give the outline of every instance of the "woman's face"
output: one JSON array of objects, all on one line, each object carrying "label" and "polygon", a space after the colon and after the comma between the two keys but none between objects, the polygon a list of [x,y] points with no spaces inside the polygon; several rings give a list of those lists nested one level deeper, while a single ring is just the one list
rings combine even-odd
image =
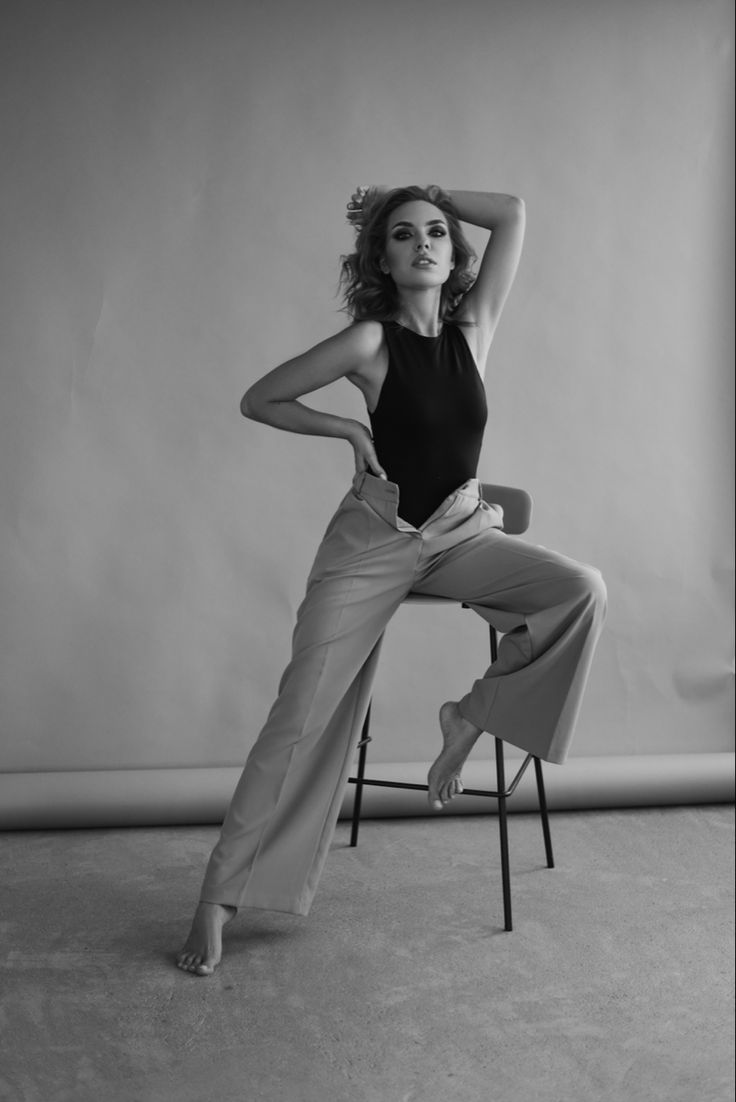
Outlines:
[{"label": "woman's face", "polygon": [[446,217],[439,208],[423,200],[416,200],[404,204],[392,212],[388,219],[385,252],[381,264],[382,270],[392,277],[397,287],[419,289],[440,286],[446,282],[454,266],[453,256],[454,250]]}]

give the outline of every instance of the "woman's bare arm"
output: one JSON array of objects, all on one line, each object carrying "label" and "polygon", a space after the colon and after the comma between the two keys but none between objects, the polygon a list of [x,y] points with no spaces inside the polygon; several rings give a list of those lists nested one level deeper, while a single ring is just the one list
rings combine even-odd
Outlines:
[{"label": "woman's bare arm", "polygon": [[370,470],[379,475],[385,475],[377,459],[369,430],[358,421],[313,409],[301,402],[300,398],[344,377],[355,376],[378,355],[382,337],[380,323],[359,322],[313,347],[306,352],[281,364],[260,379],[248,389],[241,402],[241,413],[250,419],[288,431],[303,434],[346,439],[354,447],[356,470]]},{"label": "woman's bare arm", "polygon": [[511,195],[499,193],[451,190],[449,194],[461,221],[490,230],[491,236],[483,255],[475,283],[460,304],[457,314],[459,320],[480,326],[491,339],[517,271],[525,233],[525,206],[523,200]]},{"label": "woman's bare arm", "polygon": [[[476,280],[469,292],[463,298],[454,316],[456,320],[476,329],[479,338],[473,340],[479,368],[482,372],[486,355],[517,270],[525,234],[525,204],[521,198],[502,193],[458,190],[449,190],[448,194],[461,221],[490,230],[491,237],[484,251]],[[362,224],[364,207],[381,198],[388,189],[385,184],[358,188],[353,194],[347,208],[347,219],[356,229]]]}]

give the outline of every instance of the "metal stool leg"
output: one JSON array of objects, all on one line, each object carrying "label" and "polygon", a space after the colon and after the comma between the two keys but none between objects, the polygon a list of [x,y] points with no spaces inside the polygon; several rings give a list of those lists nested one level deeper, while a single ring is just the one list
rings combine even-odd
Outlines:
[{"label": "metal stool leg", "polygon": [[[512,915],[509,854],[504,753],[502,740],[495,737],[496,764],[498,803],[499,835],[501,854],[504,910],[504,927],[506,931],[512,931]],[[498,655],[498,634],[493,625],[489,625],[489,635],[491,663],[496,662]]]},{"label": "metal stool leg", "polygon": [[495,738],[499,828],[499,834],[501,854],[504,912],[504,927],[507,932],[513,929],[512,920],[510,876],[505,776],[503,742],[500,738]]},{"label": "metal stool leg", "polygon": [[545,849],[547,864],[547,868],[554,868],[554,859],[552,847],[547,805],[541,761],[535,756],[534,761],[539,802],[544,838]]},{"label": "metal stool leg", "polygon": [[496,662],[498,655],[498,634],[495,628],[491,625],[489,625],[490,649],[491,663]]},{"label": "metal stool leg", "polygon": [[367,751],[367,746],[371,739],[369,732],[370,722],[371,704],[369,703],[363,726],[360,740],[358,744],[359,752],[357,775],[354,781],[355,786],[350,843],[351,848],[357,846],[361,810]]},{"label": "metal stool leg", "polygon": [[[501,855],[504,913],[504,929],[509,931],[513,930],[508,835],[507,798],[513,795],[529,763],[534,760],[540,812],[543,829],[547,866],[553,869],[554,861],[541,760],[528,753],[507,790],[506,784],[503,740],[495,737],[497,787],[496,791],[465,789],[467,795],[495,797],[498,802],[499,836]],[[369,731],[371,710],[369,703],[358,745],[359,755],[356,776],[348,778],[356,787],[352,816],[350,847],[356,847],[358,839],[363,789],[366,785],[426,791],[427,785],[365,778],[367,746],[371,739]],[[490,640],[491,660],[496,662],[498,649],[498,637],[494,628],[490,626]]]}]

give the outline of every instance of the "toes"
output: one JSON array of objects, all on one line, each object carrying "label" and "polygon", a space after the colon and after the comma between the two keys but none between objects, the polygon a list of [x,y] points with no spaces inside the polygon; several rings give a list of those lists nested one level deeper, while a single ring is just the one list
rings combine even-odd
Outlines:
[{"label": "toes", "polygon": [[176,962],[179,968],[192,974],[205,976],[210,975],[214,972],[216,963],[197,954],[191,953],[181,953]]},{"label": "toes", "polygon": [[462,783],[458,775],[453,777],[436,787],[430,782],[428,792],[428,797],[430,805],[434,810],[441,810],[451,800],[456,796],[461,794],[464,790]]},{"label": "toes", "polygon": [[431,807],[438,810],[442,805],[439,791],[433,782],[431,776],[428,780],[428,801]]},{"label": "toes", "polygon": [[440,794],[443,805],[463,792],[463,787],[459,777],[455,776],[450,779],[443,787]]},{"label": "toes", "polygon": [[442,787],[441,794],[442,803],[445,804],[449,802],[454,796],[454,778],[450,778]]},{"label": "toes", "polygon": [[182,953],[177,960],[177,966],[181,969],[190,972],[194,971],[202,959],[194,953]]}]

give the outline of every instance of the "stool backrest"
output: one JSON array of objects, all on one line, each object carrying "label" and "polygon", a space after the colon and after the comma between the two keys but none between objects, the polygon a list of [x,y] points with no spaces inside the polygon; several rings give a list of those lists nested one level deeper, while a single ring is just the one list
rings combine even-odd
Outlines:
[{"label": "stool backrest", "polygon": [[530,494],[521,489],[517,488],[486,483],[481,483],[481,491],[483,499],[488,503],[500,505],[504,512],[504,531],[513,535],[518,535],[526,532],[530,524],[533,502]]}]

